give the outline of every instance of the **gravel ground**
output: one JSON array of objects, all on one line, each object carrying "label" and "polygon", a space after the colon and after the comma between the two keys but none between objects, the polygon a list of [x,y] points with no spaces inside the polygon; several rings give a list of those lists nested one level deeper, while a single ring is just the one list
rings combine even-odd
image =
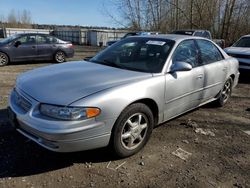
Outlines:
[{"label": "gravel ground", "polygon": [[[107,148],[82,152],[61,154],[47,151],[21,135],[11,128],[8,122],[7,113],[7,104],[8,96],[14,84],[16,76],[22,72],[50,64],[49,62],[30,62],[28,63],[18,63],[4,67],[0,67],[0,187],[83,187],[200,187],[250,187],[250,136],[243,131],[250,131],[250,82],[249,73],[242,74],[239,83],[230,100],[224,108],[216,108],[211,105],[207,105],[174,119],[155,128],[149,142],[143,150],[137,154],[131,157],[123,159],[116,159]],[[72,60],[79,60],[85,57],[94,55],[100,48],[77,47],[75,56]],[[182,157],[185,161],[172,153],[178,149],[181,151],[186,151]]]}]

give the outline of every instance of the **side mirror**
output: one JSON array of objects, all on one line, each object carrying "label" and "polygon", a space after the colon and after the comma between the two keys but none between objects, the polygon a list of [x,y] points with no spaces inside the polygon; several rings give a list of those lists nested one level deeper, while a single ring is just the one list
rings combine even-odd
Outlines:
[{"label": "side mirror", "polygon": [[15,47],[17,47],[21,45],[21,41],[16,41],[14,44]]},{"label": "side mirror", "polygon": [[171,72],[184,71],[188,71],[192,70],[192,66],[188,63],[186,62],[179,61],[175,62],[171,67],[171,71],[170,69]]},{"label": "side mirror", "polygon": [[86,57],[82,60],[88,61],[92,58],[94,57],[92,56],[88,56],[90,57]]}]

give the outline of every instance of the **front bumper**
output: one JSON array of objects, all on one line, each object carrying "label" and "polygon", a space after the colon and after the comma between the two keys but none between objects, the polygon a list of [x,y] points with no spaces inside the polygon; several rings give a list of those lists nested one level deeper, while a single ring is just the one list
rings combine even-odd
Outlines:
[{"label": "front bumper", "polygon": [[[14,122],[16,130],[28,138],[32,140],[47,149],[58,152],[69,152],[80,151],[98,148],[107,146],[109,143],[111,130],[107,130],[107,127],[113,127],[109,125],[112,124],[114,120],[109,120],[101,122],[97,122],[94,118],[85,120],[77,121],[64,121],[52,119],[44,116],[39,113],[39,107],[40,103],[29,96],[20,90],[13,90],[10,96],[9,100],[9,104],[12,114],[12,122]],[[22,103],[16,101],[16,92],[20,95],[31,104],[30,109],[22,108]],[[15,116],[15,120],[13,120],[13,116]]]}]

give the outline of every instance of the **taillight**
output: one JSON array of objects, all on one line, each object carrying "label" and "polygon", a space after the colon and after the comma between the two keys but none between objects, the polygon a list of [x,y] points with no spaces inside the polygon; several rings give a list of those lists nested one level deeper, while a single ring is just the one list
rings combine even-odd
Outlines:
[{"label": "taillight", "polygon": [[67,47],[70,48],[74,48],[73,44],[67,44]]}]

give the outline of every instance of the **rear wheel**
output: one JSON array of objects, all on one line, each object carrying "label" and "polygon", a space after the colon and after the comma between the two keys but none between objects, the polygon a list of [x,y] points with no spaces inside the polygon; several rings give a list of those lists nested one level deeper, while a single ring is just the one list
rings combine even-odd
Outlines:
[{"label": "rear wheel", "polygon": [[7,55],[4,53],[0,52],[0,66],[4,66],[8,64],[9,63],[9,59]]},{"label": "rear wheel", "polygon": [[230,77],[225,83],[222,90],[221,90],[219,98],[217,99],[216,104],[221,107],[225,105],[225,104],[228,100],[230,97],[232,92],[232,88],[233,82],[232,78]]},{"label": "rear wheel", "polygon": [[61,51],[57,51],[59,52],[56,52],[54,56],[54,60],[58,63],[62,63],[66,61],[65,53]]},{"label": "rear wheel", "polygon": [[119,117],[115,123],[112,135],[112,144],[113,150],[117,156],[122,157],[127,157],[136,153],[142,149],[149,139],[152,132],[153,127],[154,123],[153,115],[151,111],[148,106],[145,105],[140,103],[136,103],[131,105],[124,110]]}]

